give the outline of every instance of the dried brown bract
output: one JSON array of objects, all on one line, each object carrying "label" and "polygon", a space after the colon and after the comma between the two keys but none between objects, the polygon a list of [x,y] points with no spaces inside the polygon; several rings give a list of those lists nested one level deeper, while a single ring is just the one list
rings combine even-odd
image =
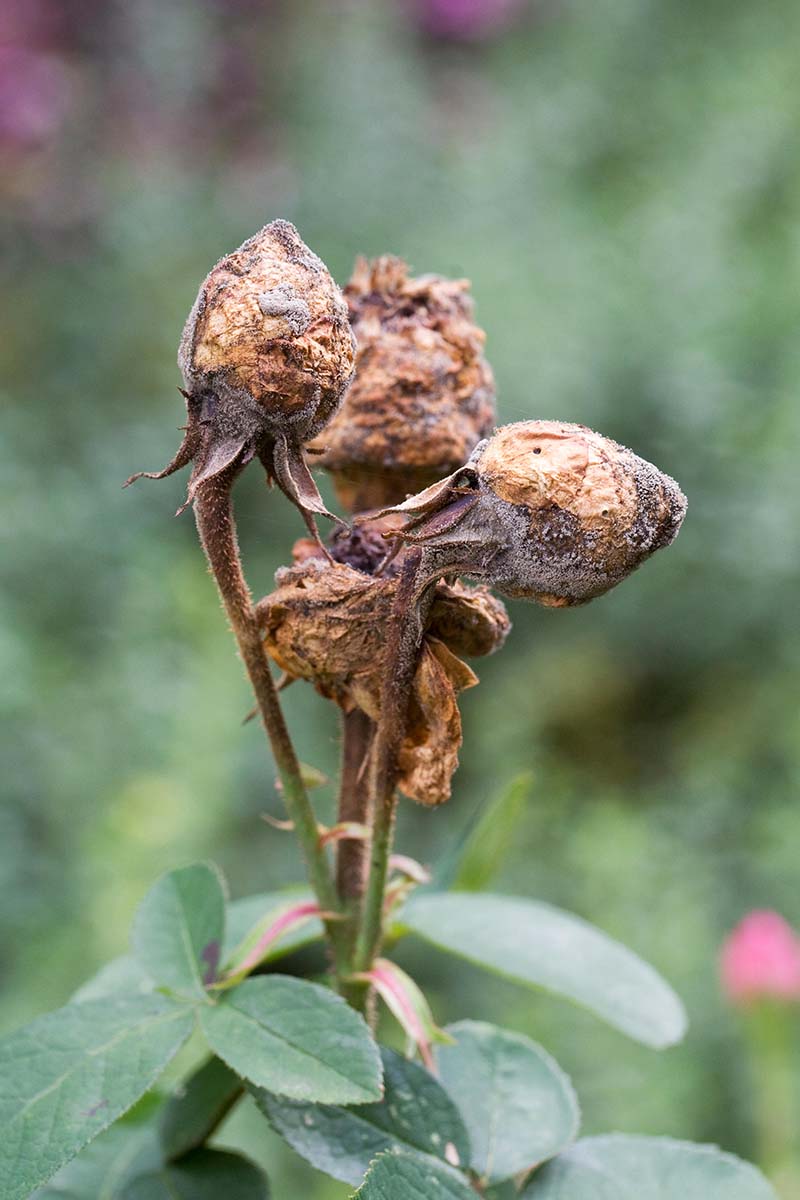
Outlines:
[{"label": "dried brown bract", "polygon": [[454,571],[486,581],[506,595],[531,599],[549,607],[581,604],[611,589],[658,549],[674,541],[686,511],[686,500],[677,483],[629,450],[583,426],[555,421],[528,421],[504,426],[477,448],[464,468],[393,509],[414,517],[399,535],[403,541],[425,546],[425,571],[432,575]]},{"label": "dried brown bract", "polygon": [[178,359],[184,380],[188,419],[184,440],[172,462],[160,473],[142,473],[160,479],[193,462],[187,504],[203,482],[259,456],[269,475],[305,513],[326,511],[303,457],[302,446],[316,435],[333,416],[354,371],[355,348],[343,296],[321,260],[308,249],[291,223],[277,219],[217,263],[203,282],[183,332]]},{"label": "dried brown bract", "polygon": [[[358,708],[376,722],[380,715],[380,698],[388,628],[397,586],[396,578],[372,577],[348,565],[309,557],[276,575],[277,589],[257,605],[257,612],[269,655],[290,677],[310,680],[321,694],[335,701],[346,712]],[[461,742],[461,722],[456,700],[458,692],[477,683],[475,674],[456,654],[483,655],[501,646],[510,626],[503,606],[483,589],[440,584],[433,602],[415,674],[405,734],[398,756],[399,787],[408,797],[431,806],[447,800]]]},{"label": "dried brown bract", "polygon": [[395,503],[463,463],[476,443],[490,431],[495,418],[494,379],[483,354],[485,334],[474,322],[468,282],[430,275],[409,279],[407,265],[398,258],[384,256],[370,262],[360,257],[345,293],[358,346],[356,375],[342,407],[317,443],[325,452],[318,461],[332,473],[340,504],[357,513]]}]

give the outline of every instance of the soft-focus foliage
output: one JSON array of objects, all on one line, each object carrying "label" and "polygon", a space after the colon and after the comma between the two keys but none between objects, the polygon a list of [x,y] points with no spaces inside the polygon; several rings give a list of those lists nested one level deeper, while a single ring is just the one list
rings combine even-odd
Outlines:
[{"label": "soft-focus foliage", "polygon": [[[551,418],[583,422],[628,445],[677,478],[691,501],[679,541],[606,599],[568,613],[515,605],[507,650],[481,665],[482,686],[463,696],[465,744],[451,802],[438,813],[403,808],[400,847],[428,863],[453,840],[476,806],[522,769],[533,769],[536,784],[496,890],[532,895],[583,914],[654,963],[686,999],[693,1025],[686,1045],[661,1056],[635,1047],[579,1013],[408,946],[397,957],[425,986],[440,1022],[478,1014],[535,1037],[564,1064],[582,1097],[587,1133],[614,1128],[717,1141],[746,1155],[754,1153],[737,1027],[720,998],[715,955],[723,936],[750,907],[774,907],[798,924],[798,604],[800,517],[797,477],[800,165],[796,148],[800,11],[793,0],[759,6],[740,0],[573,0],[465,5],[381,0],[130,0],[2,1],[3,199],[9,233],[3,279],[2,599],[3,759],[0,866],[4,1028],[59,1004],[98,963],[121,951],[135,904],[162,868],[213,854],[240,895],[300,878],[287,841],[259,818],[281,810],[257,727],[239,728],[251,701],[187,515],[173,522],[186,479],[119,488],[129,473],[166,462],[184,418],[174,353],[187,311],[210,264],[272,217],[286,216],[344,284],[357,253],[402,255],[415,271],[469,276],[498,384],[500,420]],[[245,554],[256,595],[266,594],[302,523],[250,470],[238,486]],[[298,684],[286,696],[303,760],[334,770],[338,737],[332,707]],[[306,1170],[245,1110],[223,1133],[259,1161],[276,1160],[275,1195],[297,1192]],[[346,1196],[346,1188],[320,1180],[314,1200]],[[331,795],[317,791],[323,819],[330,819]]]}]

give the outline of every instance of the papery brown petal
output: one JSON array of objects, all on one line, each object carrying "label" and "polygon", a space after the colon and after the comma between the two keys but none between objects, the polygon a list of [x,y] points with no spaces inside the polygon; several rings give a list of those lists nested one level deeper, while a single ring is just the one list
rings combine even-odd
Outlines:
[{"label": "papery brown petal", "polygon": [[503,603],[485,586],[472,587],[457,581],[451,584],[440,583],[437,588],[429,615],[427,629],[428,634],[444,642],[448,648],[458,654],[473,658],[493,653],[502,646],[512,625]]},{"label": "papery brown petal", "polygon": [[[345,565],[312,558],[278,573],[276,590],[256,607],[265,637],[265,647],[272,658],[291,676],[308,680],[324,695],[332,699],[348,712],[356,704],[364,708],[366,699],[380,692],[380,666],[385,645],[385,632],[395,588],[390,581],[375,580]],[[376,697],[369,704],[370,709],[377,705]]]},{"label": "papery brown petal", "polygon": [[415,676],[406,735],[398,755],[399,776],[398,787],[408,797],[427,806],[436,806],[448,800],[451,793],[451,779],[458,765],[458,753],[462,740],[461,718],[456,699],[458,691],[477,683],[477,678],[471,670],[434,639],[426,639]]},{"label": "papery brown petal", "polygon": [[[397,583],[395,579],[371,578],[346,565],[311,557],[278,573],[276,590],[257,605],[256,612],[268,654],[291,678],[304,678],[346,711],[358,708],[375,721],[379,719],[386,638]],[[399,790],[423,804],[440,804],[448,797],[461,739],[461,724],[456,699],[457,693],[478,683],[474,672],[442,641],[426,633],[413,685],[408,730],[399,755]],[[466,601],[452,588],[443,602],[451,611],[460,604],[470,618],[459,631],[463,641],[473,645],[488,638],[486,627],[478,636],[478,622],[498,624],[502,607],[485,595],[470,595]]]}]

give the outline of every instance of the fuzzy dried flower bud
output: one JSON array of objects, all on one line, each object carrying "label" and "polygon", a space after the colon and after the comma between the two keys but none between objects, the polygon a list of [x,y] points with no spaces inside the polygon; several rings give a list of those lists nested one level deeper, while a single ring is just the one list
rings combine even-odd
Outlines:
[{"label": "fuzzy dried flower bud", "polygon": [[187,503],[191,502],[200,484],[258,456],[269,474],[304,513],[326,511],[303,458],[301,447],[318,433],[332,417],[351,378],[355,360],[355,346],[342,295],[323,263],[303,242],[293,225],[276,219],[217,263],[201,286],[182,335],[178,360],[184,379],[188,421],[184,441],[172,462],[152,479],[165,477],[191,461],[193,465]]},{"label": "fuzzy dried flower bud", "polygon": [[673,542],[686,512],[686,500],[677,483],[631,451],[585,427],[556,421],[527,421],[501,427],[492,438],[479,445],[464,468],[392,510],[414,515],[399,537],[427,548],[425,569],[432,575],[453,571],[484,580],[505,595],[534,600],[543,605],[560,607],[584,603],[614,587],[655,551]]},{"label": "fuzzy dried flower bud", "polygon": [[358,345],[356,375],[342,407],[317,443],[325,451],[318,461],[331,473],[341,505],[357,513],[397,502],[411,491],[417,491],[465,461],[475,444],[491,430],[495,417],[494,379],[483,354],[485,334],[474,322],[468,282],[430,275],[409,279],[407,265],[399,258],[384,256],[370,262],[360,257],[345,292]]},{"label": "fuzzy dried flower bud", "polygon": [[[321,694],[335,701],[346,713],[358,708],[373,720],[379,719],[387,633],[398,582],[395,577],[372,577],[346,564],[308,557],[278,572],[276,590],[257,605],[266,651],[289,677],[310,680]],[[500,647],[510,626],[501,604],[482,589],[439,585],[432,605],[413,683],[406,733],[398,754],[399,788],[407,796],[429,806],[447,800],[461,742],[461,721],[456,699],[458,692],[477,683],[477,677],[455,653],[486,654]]]}]

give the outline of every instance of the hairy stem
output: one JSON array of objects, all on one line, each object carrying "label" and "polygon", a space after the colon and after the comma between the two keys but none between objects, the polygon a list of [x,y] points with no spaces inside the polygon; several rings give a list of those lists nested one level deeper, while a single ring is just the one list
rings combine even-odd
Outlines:
[{"label": "hairy stem", "polygon": [[[358,708],[343,715],[343,743],[337,821],[369,824],[368,787],[365,765],[374,726],[369,717]],[[344,839],[338,843],[337,862],[337,888],[341,899],[345,902],[358,899],[363,895],[367,873],[366,843],[355,839]]]},{"label": "hairy stem", "polygon": [[[203,483],[198,489],[194,505],[198,532],[250,680],[279,775],[284,803],[294,826],[318,903],[325,912],[339,912],[339,903],[324,849],[320,844],[315,814],[302,779],[299,763],[287,728],[254,614],[250,592],[243,574],[233,512],[231,488],[238,469],[234,468]],[[341,943],[341,923],[337,920],[325,921],[327,933],[335,954]]]},{"label": "hairy stem", "polygon": [[[353,821],[368,825],[370,816],[366,761],[375,728],[373,721],[357,708],[343,716],[343,740],[338,812],[338,821]],[[358,934],[363,895],[367,879],[367,842],[346,838],[338,843],[337,858],[337,887],[341,903],[347,918],[343,936],[346,948],[343,958],[352,968],[354,949]],[[363,982],[352,980],[343,985],[342,993],[353,1007],[362,1012],[366,1010],[369,988]]]},{"label": "hairy stem", "polygon": [[405,733],[410,698],[424,627],[424,614],[429,601],[419,596],[421,550],[415,549],[408,553],[401,572],[389,627],[381,695],[381,709],[370,762],[369,791],[372,825],[369,871],[354,958],[355,969],[360,972],[369,970],[380,947],[383,934],[383,905],[396,813],[397,756]]}]

